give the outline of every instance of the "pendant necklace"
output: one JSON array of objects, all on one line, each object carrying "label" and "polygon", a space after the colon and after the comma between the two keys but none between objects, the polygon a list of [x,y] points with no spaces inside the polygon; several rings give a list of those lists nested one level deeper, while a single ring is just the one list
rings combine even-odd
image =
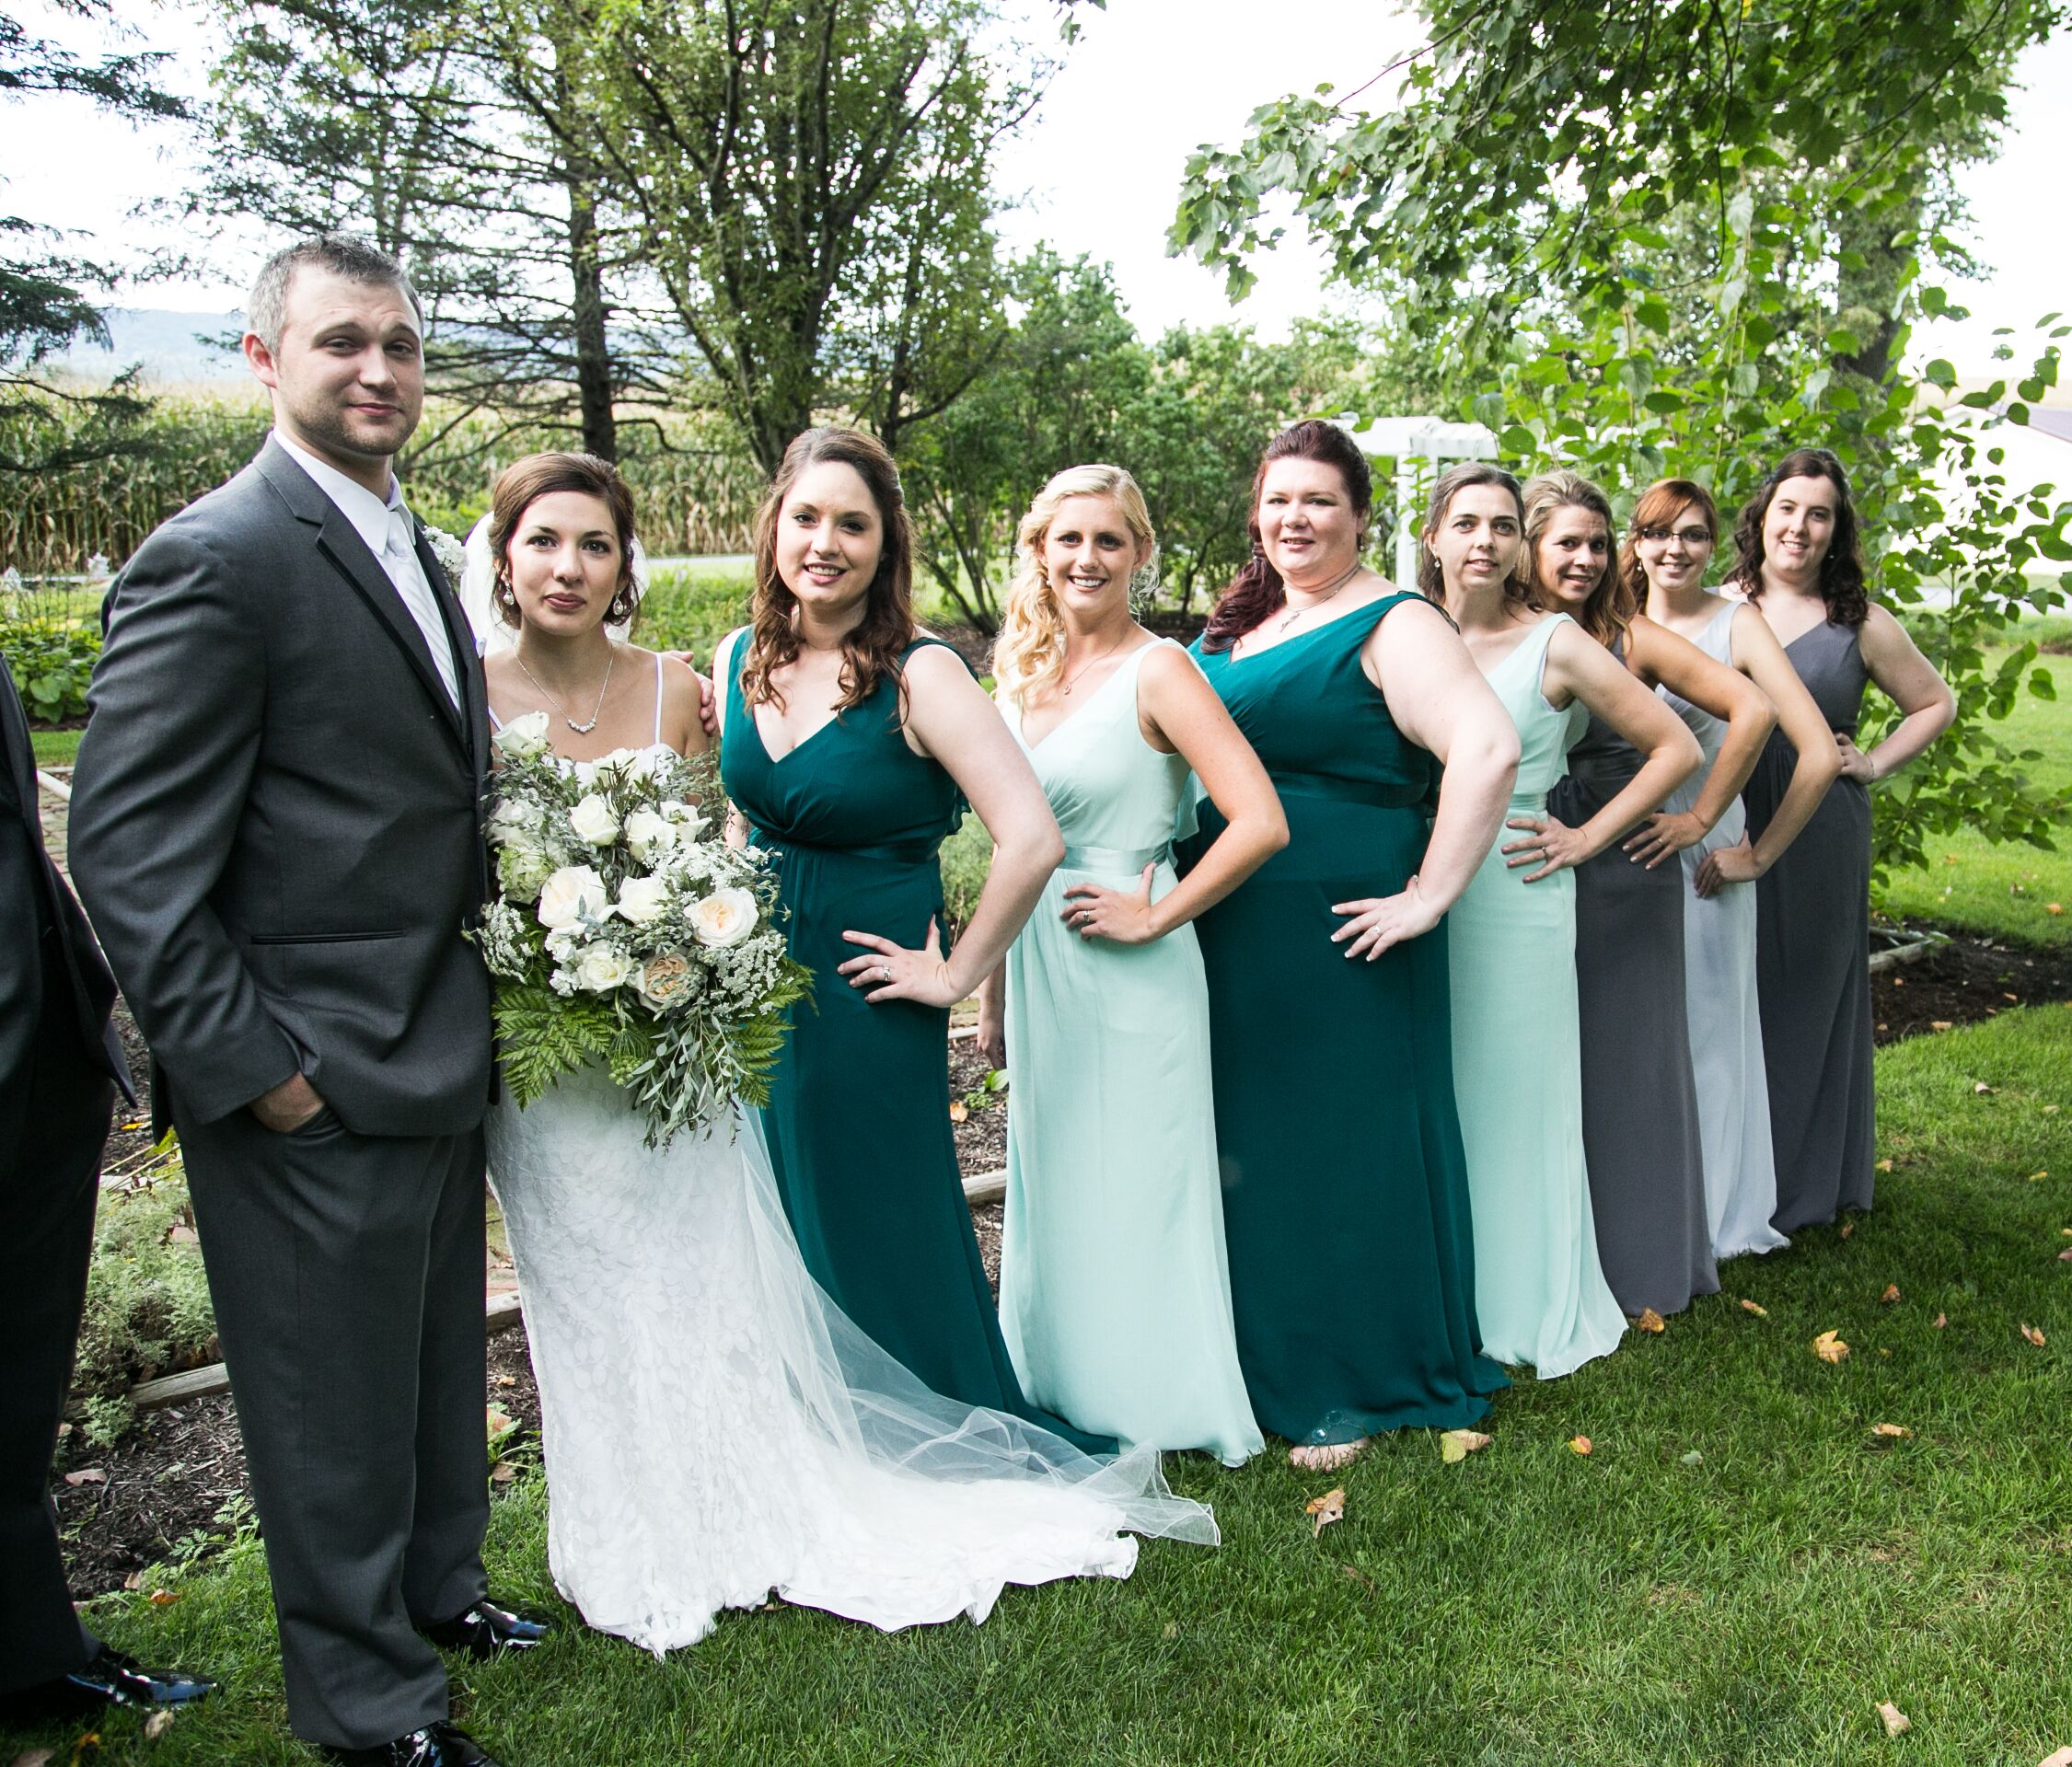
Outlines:
[{"label": "pendant necklace", "polygon": [[1117,645],[1104,652],[1082,664],[1081,668],[1066,677],[1060,688],[1061,697],[1070,697],[1072,691],[1072,683],[1082,677],[1095,664],[1117,653],[1121,647]]},{"label": "pendant necklace", "polygon": [[1284,633],[1297,620],[1333,599],[1359,572],[1363,566],[1357,559],[1354,565],[1326,591],[1306,606],[1288,613],[1279,623],[1276,629],[1277,634]]},{"label": "pendant necklace", "polygon": [[603,701],[616,662],[618,646],[608,641],[608,665],[591,717],[586,722],[577,722],[569,713],[559,699],[543,686],[526,664],[521,652],[514,645],[513,654],[522,671],[532,684],[561,713],[571,731],[579,734],[586,734],[593,731],[599,720]]}]

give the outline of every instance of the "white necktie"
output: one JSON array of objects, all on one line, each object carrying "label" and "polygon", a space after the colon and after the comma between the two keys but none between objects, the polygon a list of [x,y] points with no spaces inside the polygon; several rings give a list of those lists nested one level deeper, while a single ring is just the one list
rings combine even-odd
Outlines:
[{"label": "white necktie", "polygon": [[459,707],[458,683],[449,635],[441,618],[434,589],[427,582],[414,549],[414,524],[406,507],[399,502],[388,509],[384,567],[418,626],[451,703]]}]

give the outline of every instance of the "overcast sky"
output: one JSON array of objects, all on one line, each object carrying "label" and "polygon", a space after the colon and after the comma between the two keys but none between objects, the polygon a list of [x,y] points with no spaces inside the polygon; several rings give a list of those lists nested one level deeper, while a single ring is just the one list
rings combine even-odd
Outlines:
[{"label": "overcast sky", "polygon": [[[1010,146],[999,167],[1001,188],[1024,201],[1003,219],[1006,239],[1017,248],[1046,238],[1062,251],[1111,260],[1137,323],[1147,332],[1233,318],[1217,274],[1164,255],[1163,238],[1186,156],[1200,142],[1235,142],[1256,104],[1327,81],[1344,89],[1363,84],[1419,40],[1414,16],[1374,0],[1109,0],[1106,12],[1088,12],[1082,34],[1038,114]],[[1962,294],[1977,317],[1964,327],[1939,326],[1926,345],[1973,375],[1988,369],[1996,324],[2026,329],[2054,306],[2072,310],[2072,237],[2063,191],[2072,147],[2072,32],[2063,32],[2022,61],[2011,126],[2000,159],[1965,173],[1979,255],[1995,269],[1990,280]],[[131,215],[139,202],[179,195],[191,164],[178,130],[112,122],[78,99],[40,98],[0,107],[0,212],[79,230],[75,249],[127,260],[172,236]],[[1233,316],[1273,334],[1327,303],[1314,258],[1294,239],[1260,268],[1260,285]],[[205,75],[208,38],[193,13],[122,0],[116,6],[150,45],[176,52],[172,86],[196,95]],[[220,282],[145,285],[122,292],[122,304],[214,312],[238,306],[248,262]],[[87,50],[97,39],[39,0],[25,0],[25,24]],[[1371,97],[1393,93],[1393,75]]]}]

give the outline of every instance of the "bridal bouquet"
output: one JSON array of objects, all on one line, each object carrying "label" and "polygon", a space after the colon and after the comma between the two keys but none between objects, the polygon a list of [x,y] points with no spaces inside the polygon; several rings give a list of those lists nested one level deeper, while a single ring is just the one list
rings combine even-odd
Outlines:
[{"label": "bridal bouquet", "polygon": [[474,937],[497,984],[494,1010],[504,1081],[523,1107],[562,1076],[598,1057],[648,1120],[650,1146],[714,1121],[733,1101],[762,1104],[785,1032],[785,1010],[804,994],[809,971],[790,958],[776,916],[776,886],[759,852],[728,848],[698,805],[720,801],[712,766],[664,753],[620,750],[594,762],[562,763],[549,751],[546,713],[532,713],[501,729],[489,832],[500,887]]}]

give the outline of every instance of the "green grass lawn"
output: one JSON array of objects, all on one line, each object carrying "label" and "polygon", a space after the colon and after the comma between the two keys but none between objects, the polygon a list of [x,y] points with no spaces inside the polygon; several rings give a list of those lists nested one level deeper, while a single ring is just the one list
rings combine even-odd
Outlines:
[{"label": "green grass lawn", "polygon": [[[1277,1455],[1233,1473],[1189,1456],[1175,1483],[1215,1503],[1226,1537],[1220,1551],[1152,1544],[1133,1581],[1010,1591],[982,1629],[963,1623],[890,1637],[795,1609],[730,1616],[705,1645],[661,1662],[573,1624],[532,1662],[458,1669],[461,1713],[513,1767],[702,1763],[1247,1763],[1793,1767],[1903,1760],[1922,1767],[2031,1767],[2072,1738],[2072,1458],[2066,1453],[2067,1357],[2072,1346],[2072,1010],[2054,1005],[1880,1053],[1881,1141],[1894,1169],[1854,1233],[1810,1230],[1792,1251],[1729,1265],[1725,1292],[1560,1382],[1522,1384],[1497,1403],[1488,1449],[1446,1467],[1429,1431],[1385,1440],[1338,1479],[1294,1474]],[[91,1620],[123,1648],[223,1674],[224,1697],[147,1745],[131,1715],[102,1727],[103,1761],[286,1763],[314,1759],[287,1738],[261,1554],[248,1545],[211,1566],[94,1604]],[[496,1504],[490,1558],[496,1588],[548,1605],[542,1483],[532,1472]],[[1337,1482],[1348,1490],[1345,1520],[1314,1539],[1302,1505]],[[1812,1340],[1832,1328],[1852,1347],[1839,1366],[1815,1357]],[[1890,1743],[1874,1708],[1892,1700],[1914,1728]],[[65,1751],[70,1731],[1,1739]],[[1913,1438],[1877,1447],[1875,1423],[1903,1424]]]},{"label": "green grass lawn", "polygon": [[[1928,864],[1890,878],[1882,906],[1902,918],[1950,924],[2040,945],[2072,941],[2072,837],[2060,830],[2055,853],[2019,844],[1995,844],[1966,829],[1929,837]],[[2063,658],[2044,658],[2059,684],[2061,698],[2050,703],[2024,694],[2008,719],[1987,728],[2015,749],[2036,748],[2042,758],[2027,765],[2033,780],[2046,788],[2072,785],[2072,669]],[[2065,912],[2050,913],[2051,903],[2057,903]]]},{"label": "green grass lawn", "polygon": [[75,761],[84,730],[38,730],[30,732],[34,761],[37,767],[69,766]]}]

